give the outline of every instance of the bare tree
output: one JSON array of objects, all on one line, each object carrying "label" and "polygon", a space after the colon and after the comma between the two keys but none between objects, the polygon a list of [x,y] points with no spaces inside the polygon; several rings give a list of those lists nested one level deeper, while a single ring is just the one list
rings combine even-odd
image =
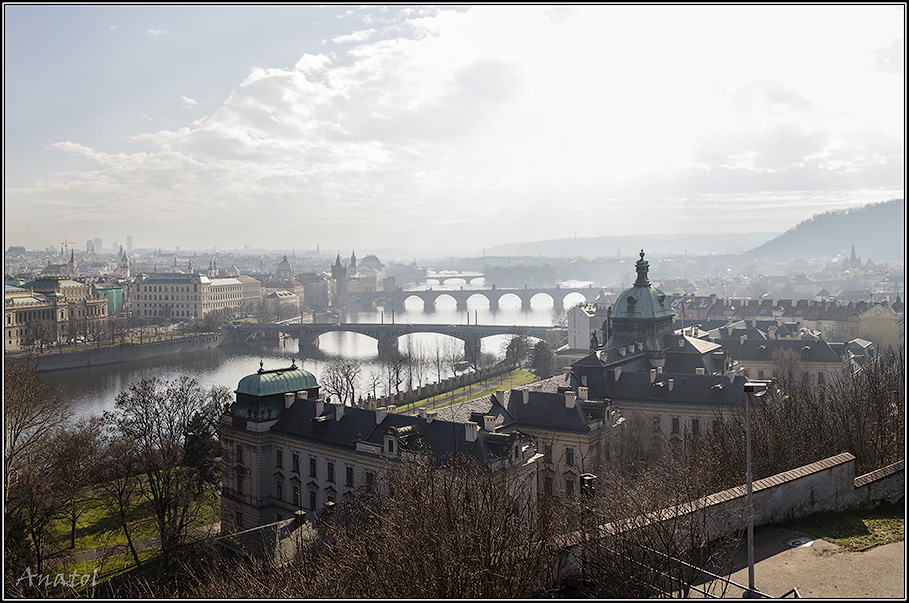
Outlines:
[{"label": "bare tree", "polygon": [[5,435],[4,458],[4,489],[7,497],[10,483],[26,465],[30,464],[29,456],[49,444],[52,433],[66,424],[71,416],[70,406],[54,388],[39,378],[34,357],[29,356],[18,362],[10,358],[5,358],[4,383],[4,411]]},{"label": "bare tree", "polygon": [[326,392],[336,397],[342,405],[355,405],[359,382],[363,364],[356,360],[337,357],[330,360],[322,378],[322,386]]},{"label": "bare tree", "polygon": [[197,415],[201,415],[212,425],[223,410],[223,402],[218,391],[204,391],[194,379],[184,377],[174,381],[162,381],[155,378],[143,379],[118,395],[115,405],[116,411],[104,413],[116,436],[132,444],[135,448],[142,477],[139,489],[143,497],[150,503],[164,557],[173,554],[187,538],[189,526],[196,522],[212,502],[206,493],[200,496],[197,490],[199,467],[189,463],[187,456],[187,436]]},{"label": "bare tree", "polygon": [[785,384],[793,385],[796,383],[796,379],[801,376],[804,370],[798,352],[789,348],[777,348],[772,354],[773,365],[778,372],[780,378]]},{"label": "bare tree", "polygon": [[99,468],[99,487],[106,505],[116,519],[116,527],[123,531],[128,547],[137,567],[142,567],[131,531],[128,512],[137,496],[140,483],[140,459],[136,449],[129,442],[114,436],[106,441],[102,453],[102,458]]},{"label": "bare tree", "polygon": [[51,442],[51,479],[56,485],[54,492],[60,514],[66,520],[70,533],[70,548],[76,548],[76,532],[81,518],[93,502],[85,495],[95,483],[101,450],[102,425],[100,417],[88,417],[71,426],[66,426],[56,431]]}]

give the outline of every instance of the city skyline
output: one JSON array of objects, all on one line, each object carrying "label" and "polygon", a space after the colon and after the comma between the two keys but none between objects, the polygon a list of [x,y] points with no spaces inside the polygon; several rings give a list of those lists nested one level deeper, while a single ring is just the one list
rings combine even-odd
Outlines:
[{"label": "city skyline", "polygon": [[619,234],[782,231],[818,213],[904,197],[904,6],[443,6],[5,6],[5,243],[35,249],[94,238],[157,248],[403,249],[418,252],[478,254],[483,248],[510,242]]}]

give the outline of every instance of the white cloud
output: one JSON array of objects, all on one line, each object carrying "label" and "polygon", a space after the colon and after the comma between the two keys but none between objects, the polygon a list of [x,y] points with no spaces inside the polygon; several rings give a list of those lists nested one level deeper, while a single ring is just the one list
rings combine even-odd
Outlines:
[{"label": "white cloud", "polygon": [[376,29],[370,29],[357,31],[347,34],[334,37],[331,41],[337,44],[354,43],[362,42],[372,37],[376,33]]},{"label": "white cloud", "polygon": [[[447,239],[453,224],[464,224],[456,241],[477,248],[508,239],[555,237],[565,208],[584,208],[586,235],[602,234],[609,223],[647,230],[627,215],[621,200],[650,198],[654,213],[666,202],[682,217],[702,199],[774,191],[900,187],[904,125],[901,78],[881,70],[875,53],[901,37],[901,31],[872,9],[837,12],[822,7],[576,6],[563,10],[550,7],[477,6],[465,11],[418,7],[402,10],[407,16],[389,27],[356,31],[331,39],[350,46],[330,54],[302,54],[293,69],[256,67],[212,114],[179,128],[148,132],[130,138],[143,152],[107,154],[76,143],[58,143],[56,149],[95,161],[99,168],[58,178],[53,185],[93,201],[94,212],[114,214],[125,198],[159,204],[167,214],[143,213],[144,220],[217,226],[264,232],[260,245],[303,232],[322,232],[323,245],[350,246],[348,238],[376,245],[393,232],[403,246],[430,247]],[[712,226],[698,211],[698,228]],[[179,96],[188,107],[197,101]]]},{"label": "white cloud", "polygon": [[147,31],[150,35],[154,35],[155,36],[167,34],[168,32],[167,30],[151,29],[147,29]]},{"label": "white cloud", "polygon": [[189,97],[182,95],[178,96],[182,102],[188,107],[194,106],[198,104],[199,103],[195,100]]}]

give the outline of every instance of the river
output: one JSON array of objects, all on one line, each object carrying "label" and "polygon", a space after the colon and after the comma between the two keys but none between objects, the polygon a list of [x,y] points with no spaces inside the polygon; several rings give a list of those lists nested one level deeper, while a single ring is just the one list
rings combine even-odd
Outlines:
[{"label": "river", "polygon": [[[257,371],[261,360],[265,369],[274,369],[290,365],[291,358],[295,356],[297,365],[312,373],[320,380],[327,363],[325,359],[301,357],[297,340],[289,338],[276,347],[235,346],[196,352],[189,354],[111,365],[42,373],[41,378],[59,388],[72,403],[76,416],[99,414],[113,409],[116,396],[131,385],[149,376],[171,381],[185,375],[194,378],[205,388],[217,385],[234,389],[242,378]],[[530,311],[521,311],[519,299],[512,297],[502,299],[498,312],[491,312],[487,302],[481,299],[470,299],[467,312],[457,310],[455,300],[447,297],[437,300],[434,312],[425,313],[419,299],[407,300],[404,311],[396,312],[395,323],[465,324],[468,320],[473,324],[548,326],[552,324],[554,310],[552,302],[544,297],[534,298]],[[365,396],[370,373],[381,373],[378,361],[377,343],[374,339],[354,333],[328,333],[319,338],[319,348],[325,355],[359,359],[362,363],[360,390]],[[426,333],[409,335],[399,338],[398,349],[403,352],[408,349],[421,350],[427,355],[434,353],[436,347],[450,341],[464,349],[461,341],[446,336]],[[348,322],[391,322],[391,313],[378,311],[352,314],[342,319]],[[509,336],[495,336],[482,339],[482,352],[501,357]],[[470,283],[452,281],[444,288],[433,282],[433,289],[482,288],[482,279],[475,279]],[[435,381],[435,371],[427,366],[425,382]],[[569,297],[566,301],[567,307],[583,300],[579,294],[576,299]],[[381,385],[376,393],[381,396],[385,393]]]}]

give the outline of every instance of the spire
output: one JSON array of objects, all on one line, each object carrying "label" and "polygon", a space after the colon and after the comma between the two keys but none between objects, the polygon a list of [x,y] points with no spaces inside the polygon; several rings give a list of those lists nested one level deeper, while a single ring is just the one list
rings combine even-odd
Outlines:
[{"label": "spire", "polygon": [[649,262],[643,259],[645,255],[643,249],[640,251],[640,260],[636,262],[637,278],[634,284],[635,287],[649,287],[650,283],[648,278]]}]

